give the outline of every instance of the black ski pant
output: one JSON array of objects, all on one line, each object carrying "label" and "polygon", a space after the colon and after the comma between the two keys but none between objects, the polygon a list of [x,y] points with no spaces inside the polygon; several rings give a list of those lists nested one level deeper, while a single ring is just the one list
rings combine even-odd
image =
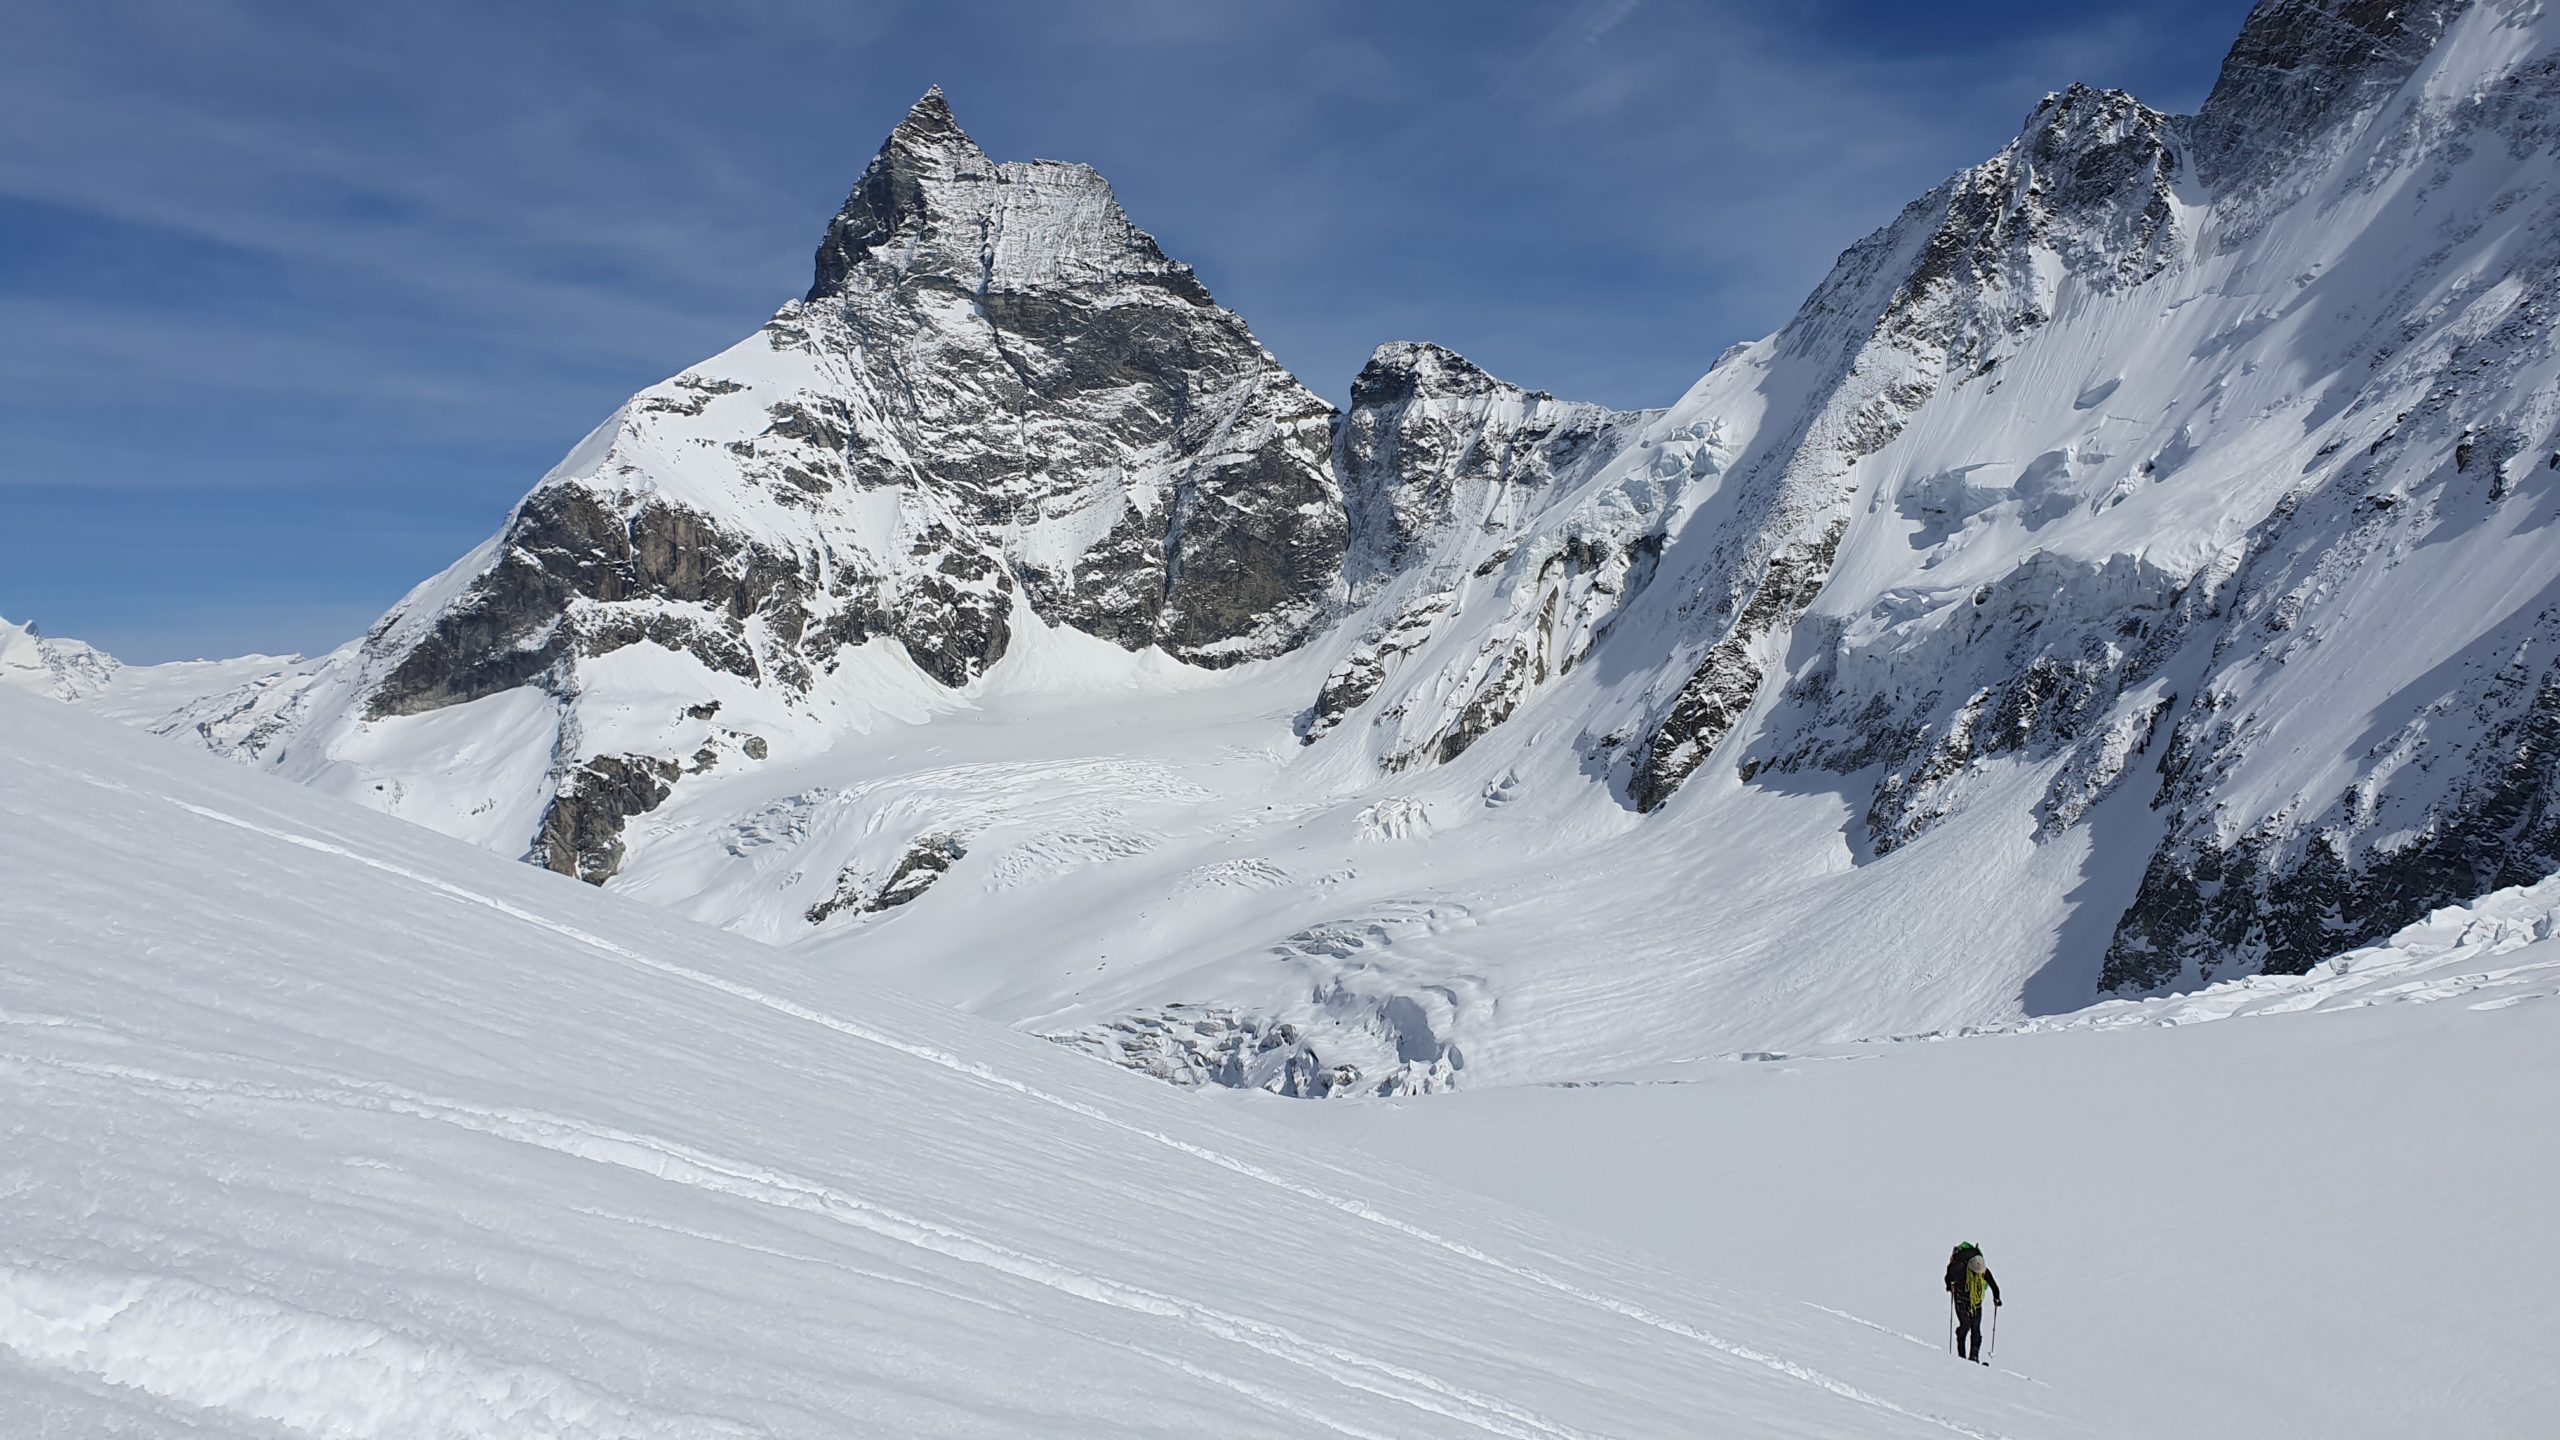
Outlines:
[{"label": "black ski pant", "polygon": [[1982,1326],[1982,1309],[1978,1306],[1968,1306],[1961,1297],[1952,1297],[1955,1308],[1957,1326],[1956,1343],[1957,1353],[1964,1358],[1979,1361],[1983,1341]]}]

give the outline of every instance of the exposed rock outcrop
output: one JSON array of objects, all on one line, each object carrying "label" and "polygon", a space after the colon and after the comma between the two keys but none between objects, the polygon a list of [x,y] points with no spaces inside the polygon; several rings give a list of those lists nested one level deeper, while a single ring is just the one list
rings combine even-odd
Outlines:
[{"label": "exposed rock outcrop", "polygon": [[561,782],[544,815],[526,860],[538,866],[600,885],[619,871],[625,852],[623,833],[627,820],[657,808],[671,793],[680,768],[673,762],[645,755],[594,757]]},{"label": "exposed rock outcrop", "polygon": [[888,875],[876,882],[857,869],[849,868],[839,877],[834,894],[807,909],[805,919],[814,926],[841,912],[876,913],[908,904],[917,899],[967,854],[966,841],[954,834],[932,834],[917,838]]}]

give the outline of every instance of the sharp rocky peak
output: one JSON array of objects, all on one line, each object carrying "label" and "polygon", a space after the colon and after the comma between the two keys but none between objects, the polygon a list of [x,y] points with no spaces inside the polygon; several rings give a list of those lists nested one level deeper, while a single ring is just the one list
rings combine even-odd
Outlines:
[{"label": "sharp rocky peak", "polygon": [[996,163],[962,130],[938,86],[914,103],[866,168],[820,242],[808,302],[815,303],[870,288],[870,283],[945,282],[978,293],[1133,281],[1160,285],[1197,304],[1211,301],[1188,267],[1169,260],[1151,237],[1130,222],[1105,178],[1087,165],[1051,161]]},{"label": "sharp rocky peak", "polygon": [[2115,142],[2165,126],[2168,118],[2124,90],[2074,83],[2062,90],[2048,93],[2030,114],[2021,130],[2020,143],[2030,149],[2076,149]]},{"label": "sharp rocky peak", "polygon": [[901,230],[923,224],[932,207],[929,191],[972,173],[983,176],[993,170],[989,160],[959,126],[938,86],[919,99],[886,139],[829,225],[817,253],[814,280],[807,297],[812,303],[842,290],[857,266]]},{"label": "sharp rocky peak", "polygon": [[359,659],[363,714],[376,720],[415,715],[530,686],[556,702],[552,797],[532,826],[530,859],[596,881],[620,867],[623,827],[720,759],[728,732],[689,710],[665,732],[617,730],[609,745],[584,718],[617,705],[606,657],[643,643],[686,658],[704,689],[726,685],[734,713],[763,700],[813,717],[844,698],[829,676],[873,641],[890,641],[932,682],[963,687],[1006,656],[1019,616],[1213,668],[1264,658],[1299,645],[1327,619],[1347,545],[1346,506],[1328,461],[1334,415],[1127,217],[1100,175],[1082,164],[992,162],[931,90],[893,128],[827,230],[808,297],[784,306],[758,336],[638,397],[518,506],[500,543],[467,558],[376,627]]},{"label": "sharp rocky peak", "polygon": [[929,87],[910,108],[908,114],[893,133],[893,141],[900,136],[912,137],[942,135],[956,137],[963,143],[968,143],[967,138],[958,126],[944,92],[938,84]]},{"label": "sharp rocky peak", "polygon": [[1553,400],[1547,392],[1529,390],[1499,379],[1454,351],[1432,343],[1401,341],[1379,345],[1353,382],[1351,396],[1354,409],[1392,405],[1420,396],[1472,398],[1500,394],[1535,400]]}]

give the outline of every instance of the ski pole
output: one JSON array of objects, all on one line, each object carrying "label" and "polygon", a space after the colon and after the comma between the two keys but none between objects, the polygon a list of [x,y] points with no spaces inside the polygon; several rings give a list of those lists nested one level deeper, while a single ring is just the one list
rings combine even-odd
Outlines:
[{"label": "ski pole", "polygon": [[1992,1309],[1986,1347],[1986,1364],[1989,1358],[1996,1358],[1997,1315],[2000,1307],[1996,1302]]}]

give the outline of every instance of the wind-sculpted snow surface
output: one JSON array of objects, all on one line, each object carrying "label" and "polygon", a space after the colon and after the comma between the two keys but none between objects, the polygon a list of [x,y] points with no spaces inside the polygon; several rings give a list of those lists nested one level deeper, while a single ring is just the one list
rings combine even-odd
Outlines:
[{"label": "wind-sculpted snow surface", "polygon": [[0,692],[0,919],[11,962],[0,970],[0,1195],[0,1430],[13,1436],[436,1437],[1157,1436],[1386,1437],[1963,1436],[2139,1434],[2046,1389],[1968,1371],[1794,1303],[1677,1281],[1649,1262],[1296,1137],[950,1011],[831,977],[773,951],[13,694]]},{"label": "wind-sculpted snow surface", "polygon": [[1667,410],[1618,413],[1517,387],[1429,344],[1383,345],[1331,418],[1074,166],[988,163],[931,96],[898,128],[827,235],[813,291],[746,344],[636,399],[527,499],[501,537],[410,598],[358,647],[191,703],[158,723],[330,791],[1178,1079],[1236,1080],[1327,1096],[1562,1078],[1599,1066],[1987,1024],[2318,963],[2453,903],[2559,869],[2560,361],[2550,331],[2560,250],[2560,13],[2534,4],[2268,0],[2253,10],[2202,115],[2166,116],[2121,93],[2070,86],[2039,103],[2016,138],[1852,247],[1781,332],[1731,350]]}]

